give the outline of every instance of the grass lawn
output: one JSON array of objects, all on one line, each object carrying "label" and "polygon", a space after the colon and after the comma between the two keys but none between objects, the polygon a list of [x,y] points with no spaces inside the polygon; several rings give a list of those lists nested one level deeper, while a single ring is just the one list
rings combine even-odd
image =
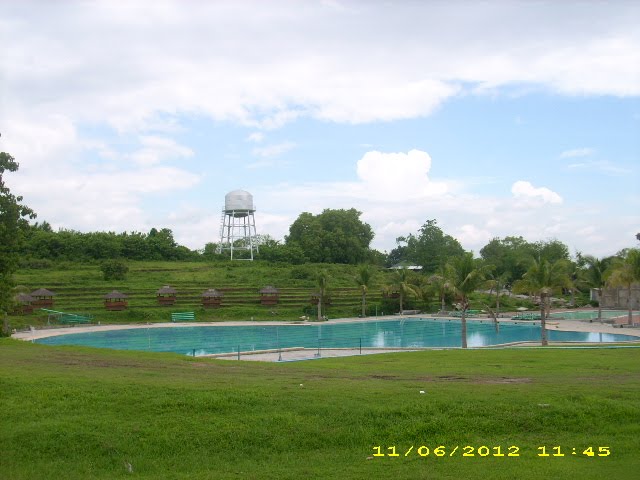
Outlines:
[{"label": "grass lawn", "polygon": [[[279,364],[207,360],[170,354],[128,352],[72,347],[51,347],[2,338],[0,348],[0,479],[115,479],[119,478],[164,479],[285,479],[324,478],[455,479],[464,478],[503,479],[540,478],[619,479],[637,478],[640,467],[640,352],[635,348],[591,350],[456,350],[390,354]],[[400,457],[373,457],[373,446],[395,447]],[[542,445],[550,455],[560,452],[566,456],[538,457]],[[429,447],[429,455],[421,458],[416,451],[422,445]],[[445,456],[436,457],[433,448],[444,445]],[[475,456],[463,457],[467,445],[475,448]],[[610,448],[609,456],[598,456],[600,446]],[[517,447],[519,456],[507,457],[510,446]],[[595,456],[582,454],[590,446]]]}]

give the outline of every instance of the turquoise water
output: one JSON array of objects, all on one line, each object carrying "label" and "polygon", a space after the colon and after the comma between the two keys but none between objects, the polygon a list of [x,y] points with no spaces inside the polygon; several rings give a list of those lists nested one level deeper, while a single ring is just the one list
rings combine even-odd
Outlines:
[{"label": "turquoise water", "polygon": [[[181,353],[201,355],[206,354],[297,347],[318,348],[398,347],[403,348],[436,347],[459,347],[461,343],[461,326],[459,320],[417,319],[394,320],[325,324],[226,326],[211,326],[135,329],[59,335],[36,340],[37,343],[52,345],[80,345],[114,349]],[[514,342],[540,340],[540,327],[536,321],[521,325],[501,324],[497,333],[491,321],[481,322],[467,322],[467,340],[470,347],[488,346]],[[567,332],[549,330],[549,340],[554,341],[591,342],[606,342],[636,340],[636,337],[614,334]]]},{"label": "turquoise water", "polygon": [[[571,311],[550,313],[550,317],[570,319],[573,320],[583,320],[598,319],[598,310],[588,311]],[[628,315],[628,311],[618,310],[602,310],[601,318],[606,319],[613,318]]]}]

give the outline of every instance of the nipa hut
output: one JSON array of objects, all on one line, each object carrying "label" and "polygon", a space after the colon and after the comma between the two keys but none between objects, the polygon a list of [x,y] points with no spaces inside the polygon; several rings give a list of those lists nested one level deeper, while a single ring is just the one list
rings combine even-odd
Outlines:
[{"label": "nipa hut", "polygon": [[268,285],[270,286],[266,286],[259,291],[260,295],[260,300],[262,305],[277,305],[279,298],[279,291],[275,287]]},{"label": "nipa hut", "polygon": [[177,291],[173,288],[167,285],[165,285],[156,292],[159,304],[164,306],[168,306],[173,305],[176,301]]},{"label": "nipa hut", "polygon": [[110,311],[119,311],[127,309],[128,305],[127,300],[128,296],[114,289],[113,291],[105,295],[104,296],[104,304],[106,309]]},{"label": "nipa hut", "polygon": [[221,306],[222,296],[223,298],[223,293],[215,289],[207,289],[202,295],[202,303],[204,307],[209,308],[216,308]]},{"label": "nipa hut", "polygon": [[24,293],[20,293],[15,296],[16,307],[14,311],[18,314],[27,314],[32,313],[34,308],[33,303],[35,299],[31,295]]},{"label": "nipa hut", "polygon": [[44,308],[49,308],[53,307],[54,303],[53,298],[55,295],[55,293],[51,291],[44,288],[41,288],[30,293],[34,300],[31,304],[35,307]]}]

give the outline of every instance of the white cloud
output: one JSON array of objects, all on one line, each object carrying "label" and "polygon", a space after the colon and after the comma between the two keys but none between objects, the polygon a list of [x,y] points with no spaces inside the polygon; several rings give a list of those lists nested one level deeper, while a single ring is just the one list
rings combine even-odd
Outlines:
[{"label": "white cloud", "polygon": [[265,138],[265,134],[262,132],[252,132],[246,139],[246,141],[251,142],[258,143],[262,142]]},{"label": "white cloud", "polygon": [[581,157],[586,156],[593,155],[595,151],[591,148],[580,148],[564,151],[560,154],[560,158],[568,158]]},{"label": "white cloud", "polygon": [[321,87],[316,96],[315,104],[311,108],[314,116],[323,120],[346,123],[364,123],[382,120],[387,121],[413,118],[429,115],[448,98],[452,97],[460,91],[459,87],[444,81],[432,79],[426,79],[414,82],[409,82],[398,79],[386,79],[385,83],[353,73],[357,78],[341,78]]},{"label": "white cloud", "polygon": [[44,111],[64,112],[74,121],[105,122],[127,133],[147,128],[175,128],[172,116],[183,113],[274,129],[303,115],[335,122],[358,123],[413,118],[428,115],[449,98],[476,88],[493,89],[515,85],[535,85],[568,94],[640,95],[640,39],[637,33],[638,6],[631,2],[617,4],[614,10],[607,5],[566,2],[550,10],[545,4],[496,3],[471,5],[420,3],[387,4],[376,2],[343,9],[318,4],[301,7],[285,2],[270,2],[268,9],[254,2],[191,2],[188,9],[180,1],[126,3],[98,2],[31,3],[19,4],[3,2],[0,7],[2,42],[13,46],[0,52],[5,93],[3,109],[10,114],[19,109],[35,115]]},{"label": "white cloud", "polygon": [[189,157],[193,156],[193,150],[185,146],[181,145],[169,138],[154,136],[141,136],[139,139],[143,147],[135,152],[126,156],[127,158],[140,165],[147,166],[158,164],[167,159],[176,158]]},{"label": "white cloud", "polygon": [[455,231],[451,233],[454,237],[464,245],[484,245],[490,241],[494,236],[487,229],[481,228],[471,224],[465,224]]},{"label": "white cloud", "polygon": [[560,204],[563,201],[560,195],[545,187],[534,187],[529,181],[516,181],[512,186],[511,191],[516,198],[525,199],[531,199],[540,200],[544,203]]},{"label": "white cloud", "polygon": [[198,176],[173,167],[145,167],[132,170],[120,170],[108,172],[79,172],[65,165],[60,165],[45,169],[35,176],[19,176],[14,179],[14,187],[23,194],[28,205],[35,209],[39,217],[48,221],[53,225],[85,231],[124,230],[139,230],[155,226],[153,214],[146,212],[141,205],[142,198],[151,195],[163,195],[169,192],[192,187],[200,181]]},{"label": "white cloud", "polygon": [[141,147],[132,153],[119,152],[102,141],[90,139],[79,139],[76,129],[67,117],[60,115],[48,115],[29,122],[18,115],[3,134],[3,150],[11,151],[20,164],[20,171],[7,179],[11,189],[25,196],[25,203],[36,211],[40,219],[49,221],[54,227],[74,228],[82,231],[99,230],[140,230],[155,225],[153,215],[142,207],[143,198],[192,187],[200,181],[200,176],[176,167],[159,165],[158,162],[193,155],[192,151],[170,139],[156,136],[143,136],[139,138]]},{"label": "white cloud", "polygon": [[356,169],[358,177],[361,181],[360,187],[366,192],[373,192],[376,198],[383,198],[387,201],[396,201],[402,199],[445,194],[448,190],[447,184],[430,181],[428,174],[431,168],[431,158],[428,153],[417,150],[412,150],[407,153],[384,153],[376,151],[367,152],[357,163]]}]

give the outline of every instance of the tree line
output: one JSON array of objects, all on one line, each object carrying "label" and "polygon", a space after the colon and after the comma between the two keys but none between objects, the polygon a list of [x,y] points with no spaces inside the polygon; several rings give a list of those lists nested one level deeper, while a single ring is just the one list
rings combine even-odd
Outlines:
[{"label": "tree line", "polygon": [[90,232],[86,233],[63,229],[54,232],[47,221],[28,225],[23,228],[22,239],[17,250],[19,256],[24,266],[38,266],[37,260],[49,260],[82,261],[95,260],[99,261],[119,258],[131,260],[197,260],[201,254],[175,242],[172,230],[166,228],[157,229],[153,227],[148,233],[134,232]]}]

